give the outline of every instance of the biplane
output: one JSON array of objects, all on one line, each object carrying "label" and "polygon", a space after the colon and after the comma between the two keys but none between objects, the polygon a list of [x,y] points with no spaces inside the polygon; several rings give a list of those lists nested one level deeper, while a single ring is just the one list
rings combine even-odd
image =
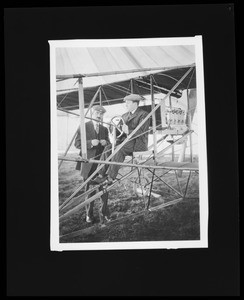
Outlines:
[{"label": "biplane", "polygon": [[[58,157],[60,167],[64,161],[69,161],[99,164],[94,173],[81,183],[76,189],[59,207],[59,221],[61,222],[79,210],[84,209],[86,205],[100,197],[104,191],[108,192],[133,174],[137,174],[136,179],[133,183],[134,191],[145,203],[144,210],[153,211],[175,204],[187,198],[187,193],[191,176],[199,173],[198,161],[194,161],[192,150],[192,135],[194,131],[192,127],[193,114],[189,102],[190,93],[196,93],[196,67],[194,63],[186,65],[152,67],[91,73],[65,74],[56,75],[56,84],[72,79],[78,87],[57,93],[57,109],[70,114],[79,115],[79,125],[63,155]],[[94,104],[105,106],[118,104],[123,102],[124,97],[131,93],[136,93],[149,100],[150,105],[142,104],[141,108],[148,112],[147,116],[119,145],[115,146],[116,136],[116,131],[122,134],[120,126],[121,116],[117,114],[108,122],[103,122],[111,129],[112,154],[105,160],[98,160],[91,158],[87,159],[87,147],[85,125],[86,119],[90,119],[89,112]],[[148,151],[136,152],[121,164],[110,160],[128,141],[137,137],[137,133],[140,127],[150,118],[149,133],[152,137],[152,143],[148,147]],[[119,164],[120,168],[129,167],[127,174],[120,175],[110,186],[104,185],[104,190],[99,191],[97,186],[92,186],[88,191],[84,189],[87,184],[99,171],[105,165]],[[174,198],[152,206],[152,199],[159,197],[153,188],[156,182],[166,186],[173,192]],[[113,75],[113,78],[124,74],[128,75],[126,79],[90,86],[84,86],[85,81],[96,77]],[[80,129],[82,141],[81,146],[82,157],[78,155],[71,158],[67,156],[69,150],[76,136]],[[186,92],[187,102],[186,109],[173,106],[172,99],[181,99],[183,92]],[[174,174],[178,189],[164,179],[169,173]],[[183,190],[179,182],[183,172],[188,172],[187,180]],[[176,146],[181,146],[181,153],[176,161],[174,151]],[[185,151],[189,143],[190,159],[185,160]],[[164,155],[171,150],[171,159],[166,161]],[[164,148],[160,147],[167,139],[168,143]],[[151,174],[150,178],[145,175],[145,170]],[[90,196],[93,190],[97,190],[96,195]],[[114,219],[109,224],[120,220]],[[70,203],[76,203],[74,208]],[[165,105],[167,100],[170,105]],[[78,109],[80,114],[75,113]]]}]

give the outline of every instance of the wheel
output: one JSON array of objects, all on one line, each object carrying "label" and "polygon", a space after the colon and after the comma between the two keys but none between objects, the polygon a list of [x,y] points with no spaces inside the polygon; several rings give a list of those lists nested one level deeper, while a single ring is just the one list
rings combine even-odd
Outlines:
[{"label": "wheel", "polygon": [[[122,127],[122,125],[125,124],[123,118],[120,116],[114,116],[110,121],[112,129],[111,127],[110,132],[112,133],[113,131],[114,133],[113,128],[116,128],[117,129],[119,133],[118,136],[115,137],[118,138],[123,134]],[[116,130],[115,131],[116,133]]]}]

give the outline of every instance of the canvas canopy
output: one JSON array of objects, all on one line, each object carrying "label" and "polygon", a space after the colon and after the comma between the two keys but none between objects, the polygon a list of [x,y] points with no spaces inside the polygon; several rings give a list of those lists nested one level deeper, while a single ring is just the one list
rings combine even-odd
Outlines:
[{"label": "canvas canopy", "polygon": [[[87,107],[100,86],[101,88],[100,94],[95,103],[102,101],[102,105],[107,105],[121,103],[124,97],[133,91],[143,96],[150,94],[150,76],[152,76],[154,87],[154,93],[162,93],[166,94],[187,71],[190,67],[194,66],[195,58],[193,46],[157,46],[153,47],[122,47],[118,48],[114,47],[110,48],[58,48],[56,53],[57,95],[57,104],[59,108],[69,110],[75,110],[79,108],[78,93],[78,77],[83,77],[85,107]],[[181,97],[182,90],[196,88],[195,66],[188,75],[171,95],[177,98]],[[106,72],[110,72],[108,76]]]}]

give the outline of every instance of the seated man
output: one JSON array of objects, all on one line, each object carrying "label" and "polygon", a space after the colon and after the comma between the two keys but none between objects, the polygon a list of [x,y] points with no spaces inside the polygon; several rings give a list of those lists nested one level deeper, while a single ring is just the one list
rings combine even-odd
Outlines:
[{"label": "seated man", "polygon": [[[101,105],[96,105],[91,108],[92,112],[92,120],[86,123],[85,124],[86,131],[87,151],[87,158],[94,158],[95,160],[99,160],[104,148],[110,144],[108,132],[108,129],[100,124],[102,120],[103,116],[106,111]],[[93,163],[84,163],[78,162],[76,166],[76,170],[81,170],[81,175],[84,180],[91,176],[93,172],[97,169],[98,164]],[[103,220],[109,221],[109,211],[107,203],[108,201],[108,193],[105,193],[101,196],[102,200],[102,206],[101,213]],[[86,208],[86,221],[89,223],[94,221],[93,211],[94,205],[94,201],[90,202]],[[81,150],[81,140],[80,131],[78,131],[75,141],[75,147]],[[90,183],[86,184],[86,191],[89,189]],[[90,194],[91,197],[97,192],[95,191]],[[101,186],[98,190],[102,190]]]},{"label": "seated man", "polygon": [[[150,121],[149,118],[138,130],[131,138],[113,157],[110,161],[119,162],[123,162],[126,156],[132,155],[133,152],[144,151],[148,150],[148,133]],[[130,94],[124,98],[126,106],[128,112],[122,115],[125,124],[123,124],[122,129],[125,134],[128,135],[145,119],[148,113],[139,107],[140,101],[144,99],[136,94]],[[99,172],[99,176],[95,180],[95,182],[100,183],[104,182],[107,179],[110,185],[116,177],[119,171],[120,165],[105,165]],[[111,145],[108,145],[104,150],[104,152],[101,157],[101,160],[106,160],[111,153]],[[119,142],[122,143],[125,137]],[[105,174],[107,170],[107,178]]]}]

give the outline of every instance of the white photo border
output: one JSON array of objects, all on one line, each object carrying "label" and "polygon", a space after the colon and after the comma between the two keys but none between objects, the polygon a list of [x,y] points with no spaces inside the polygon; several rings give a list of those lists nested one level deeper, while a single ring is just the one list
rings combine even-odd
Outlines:
[{"label": "white photo border", "polygon": [[[202,36],[198,35],[193,37],[130,39],[107,39],[85,40],[48,40],[50,48],[50,100],[51,122],[50,126],[51,132],[51,164],[50,172],[51,178],[50,201],[50,251],[77,250],[111,250],[134,249],[169,249],[192,248],[208,248],[208,188],[207,165],[206,125],[205,108],[204,78],[203,61],[203,53]],[[161,241],[139,242],[126,242],[72,243],[59,243],[59,208],[58,185],[58,158],[57,135],[57,118],[56,95],[56,48],[63,47],[112,47],[167,46],[171,45],[195,45],[197,93],[198,117],[198,142],[199,164],[199,180],[200,240],[195,241]]]}]

